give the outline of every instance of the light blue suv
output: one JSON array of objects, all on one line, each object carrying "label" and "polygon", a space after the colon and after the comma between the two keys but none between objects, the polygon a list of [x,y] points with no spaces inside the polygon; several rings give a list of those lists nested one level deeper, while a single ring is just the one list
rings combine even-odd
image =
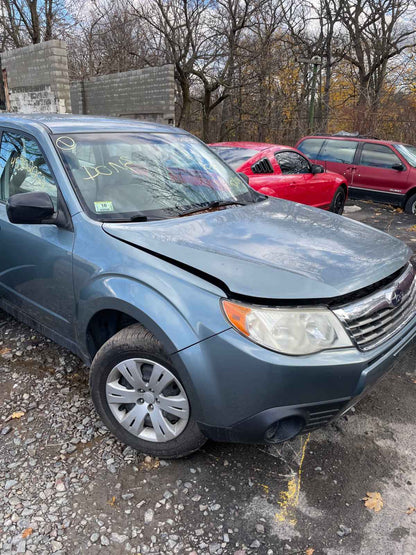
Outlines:
[{"label": "light blue suv", "polygon": [[0,117],[0,307],[79,355],[91,369],[91,393],[96,409],[109,429],[124,443],[154,456],[178,457],[196,450],[208,439],[245,442],[280,442],[320,426],[342,413],[387,371],[415,335],[415,281],[408,248],[398,240],[363,225],[317,209],[260,195],[197,139],[179,129],[129,120],[50,115],[18,116]]}]

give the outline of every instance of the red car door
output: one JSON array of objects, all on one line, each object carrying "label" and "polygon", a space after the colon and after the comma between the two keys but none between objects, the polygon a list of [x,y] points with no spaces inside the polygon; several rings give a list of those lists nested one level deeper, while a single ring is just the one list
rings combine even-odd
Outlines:
[{"label": "red car door", "polygon": [[353,178],[352,189],[356,188],[374,190],[391,193],[398,193],[405,194],[407,187],[407,183],[409,176],[409,170],[407,166],[389,146],[376,143],[363,143],[359,161]]},{"label": "red car door", "polygon": [[293,201],[297,201],[295,186],[296,184],[294,179],[291,178],[294,176],[286,176],[279,174],[275,175],[250,176],[249,183],[255,190],[266,195]]},{"label": "red car door", "polygon": [[290,179],[293,183],[292,192],[290,200],[314,206],[327,206],[331,201],[332,185],[331,187],[326,173],[312,174],[310,162],[304,156],[294,151],[281,151],[274,154],[282,173],[281,179]]}]

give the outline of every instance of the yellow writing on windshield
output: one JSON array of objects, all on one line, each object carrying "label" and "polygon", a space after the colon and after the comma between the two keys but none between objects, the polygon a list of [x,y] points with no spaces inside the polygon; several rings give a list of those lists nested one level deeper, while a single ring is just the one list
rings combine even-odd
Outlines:
[{"label": "yellow writing on windshield", "polygon": [[60,150],[65,151],[70,151],[75,149],[76,145],[76,143],[72,137],[66,136],[62,136],[57,139],[55,144]]},{"label": "yellow writing on windshield", "polygon": [[117,162],[108,162],[107,164],[94,166],[80,166],[86,172],[87,176],[82,179],[87,180],[93,180],[100,176],[109,176],[114,174],[112,173],[119,173],[122,171],[127,171],[133,173],[137,173],[135,170],[135,163],[127,158],[126,156],[120,156]]},{"label": "yellow writing on windshield", "polygon": [[[32,178],[32,185],[38,186],[43,189],[47,187],[50,183],[47,178],[37,165],[36,165],[23,155],[19,155],[21,156],[12,159],[11,164],[13,171],[22,171],[26,172],[27,176]],[[27,179],[27,177],[24,178]]]}]

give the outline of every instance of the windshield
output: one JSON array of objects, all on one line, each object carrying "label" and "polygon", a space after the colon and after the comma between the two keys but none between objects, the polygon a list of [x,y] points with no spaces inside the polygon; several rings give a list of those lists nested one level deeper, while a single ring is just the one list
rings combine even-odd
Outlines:
[{"label": "windshield", "polygon": [[406,160],[406,161],[414,167],[416,167],[416,147],[411,145],[397,144],[394,145],[398,151]]},{"label": "windshield", "polygon": [[258,150],[244,148],[232,147],[214,146],[209,147],[217,154],[232,168],[236,170],[244,163],[258,153]]},{"label": "windshield", "polygon": [[56,135],[52,138],[84,206],[93,218],[101,221],[128,220],[138,216],[145,219],[174,217],[187,212],[217,204],[254,202],[261,196],[253,190],[204,145],[194,137],[187,135],[163,133],[93,133],[62,135]]}]

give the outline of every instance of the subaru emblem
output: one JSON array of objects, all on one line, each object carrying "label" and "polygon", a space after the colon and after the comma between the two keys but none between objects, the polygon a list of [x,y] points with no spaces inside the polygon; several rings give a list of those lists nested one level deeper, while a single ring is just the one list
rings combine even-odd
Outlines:
[{"label": "subaru emblem", "polygon": [[390,300],[392,306],[396,307],[401,303],[403,295],[402,291],[400,289],[396,289],[392,294]]}]

